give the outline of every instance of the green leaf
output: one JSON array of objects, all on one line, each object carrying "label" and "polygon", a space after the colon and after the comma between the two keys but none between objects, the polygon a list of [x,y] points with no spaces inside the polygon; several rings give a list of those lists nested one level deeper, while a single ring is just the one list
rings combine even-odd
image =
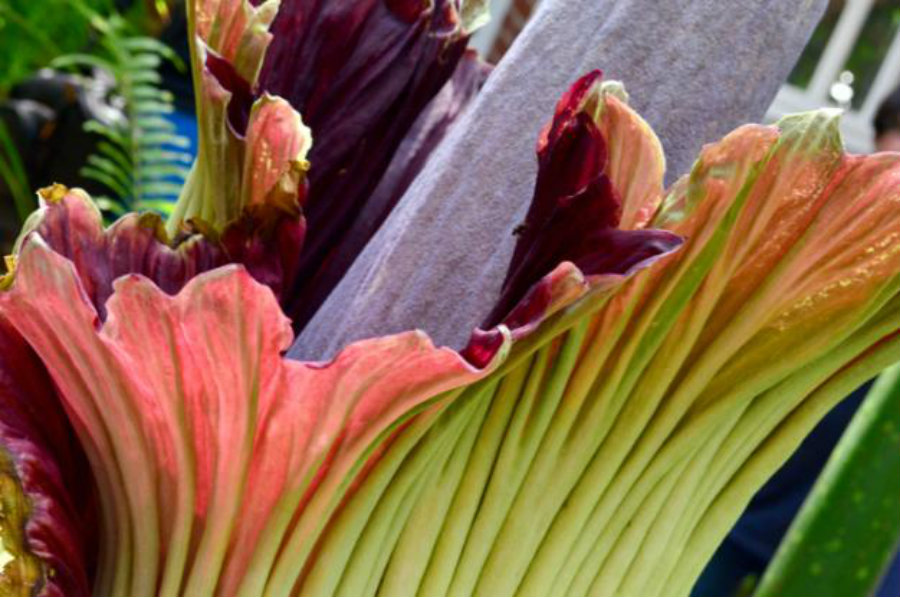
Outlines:
[{"label": "green leaf", "polygon": [[88,68],[97,68],[111,72],[115,72],[115,66],[111,61],[95,55],[89,54],[69,54],[57,58],[52,61],[50,66],[57,69]]},{"label": "green leaf", "polygon": [[142,195],[152,195],[177,196],[183,186],[181,184],[165,182],[146,181],[141,184]]},{"label": "green leaf", "polygon": [[121,184],[117,179],[102,170],[89,166],[84,166],[79,172],[81,176],[101,183],[107,186],[121,197],[128,197],[129,189]]},{"label": "green leaf", "polygon": [[190,140],[185,137],[171,134],[172,133],[165,133],[147,132],[138,139],[138,146],[142,148],[151,148],[157,146],[168,146],[186,149],[190,147]]},{"label": "green leaf", "polygon": [[88,157],[87,164],[105,173],[114,178],[125,187],[131,185],[131,177],[128,169],[123,169],[114,161],[96,154]]},{"label": "green leaf", "polygon": [[171,102],[175,99],[171,92],[151,86],[137,86],[132,92],[132,96],[137,99],[144,100],[151,100],[163,102]]},{"label": "green leaf", "polygon": [[173,133],[177,130],[174,124],[170,121],[164,118],[157,116],[148,116],[138,115],[134,122],[134,126],[143,131],[155,130]]},{"label": "green leaf", "polygon": [[159,55],[150,53],[142,53],[131,56],[131,62],[125,67],[131,72],[135,73],[143,71],[145,69],[150,69],[155,70],[162,64],[162,60]]},{"label": "green leaf", "polygon": [[137,203],[136,208],[139,211],[155,211],[167,216],[174,210],[174,203],[172,199],[169,199],[144,199]]},{"label": "green leaf", "polygon": [[103,156],[115,162],[118,167],[124,171],[129,171],[132,169],[133,165],[129,156],[122,148],[107,141],[102,141],[98,143],[97,148],[98,154]]},{"label": "green leaf", "polygon": [[144,167],[141,171],[142,178],[146,180],[178,178],[182,181],[187,177],[190,171],[188,167],[181,165],[169,163],[161,163]]},{"label": "green leaf", "polygon": [[128,139],[123,135],[123,131],[118,128],[106,125],[96,120],[90,120],[84,123],[83,127],[86,132],[94,133],[105,137],[113,143],[121,147],[129,143]]},{"label": "green leaf", "polygon": [[900,365],[883,374],[872,389],[842,438],[800,512],[788,532],[755,593],[755,597],[781,597],[797,595],[814,595],[818,597],[864,597],[873,594],[900,541],[900,405]]},{"label": "green leaf", "polygon": [[16,210],[20,220],[24,221],[37,205],[33,196],[29,191],[29,181],[18,151],[4,122],[0,119],[0,176],[9,188],[16,206]]},{"label": "green leaf", "polygon": [[161,77],[157,71],[153,70],[145,70],[143,71],[130,72],[130,76],[134,85],[142,84],[147,85],[160,85],[162,81]]},{"label": "green leaf", "polygon": [[134,106],[134,110],[143,116],[162,115],[174,113],[174,106],[169,102],[165,102],[149,100],[136,100]]},{"label": "green leaf", "polygon": [[141,163],[173,162],[177,162],[185,164],[191,164],[194,158],[189,154],[176,151],[171,151],[160,149],[153,149],[151,150],[142,150],[140,157]]},{"label": "green leaf", "polygon": [[133,37],[122,40],[122,47],[131,52],[137,53],[139,52],[156,53],[172,63],[180,70],[184,70],[186,67],[180,56],[169,47],[156,39],[148,37]]},{"label": "green leaf", "polygon": [[127,210],[117,201],[108,197],[103,196],[95,199],[97,205],[103,212],[108,212],[117,217],[121,217],[127,213]]}]

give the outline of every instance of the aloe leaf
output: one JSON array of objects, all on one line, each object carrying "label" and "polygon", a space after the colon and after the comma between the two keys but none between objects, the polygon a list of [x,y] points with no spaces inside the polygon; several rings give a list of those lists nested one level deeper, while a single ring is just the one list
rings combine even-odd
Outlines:
[{"label": "aloe leaf", "polygon": [[864,597],[871,595],[900,543],[900,396],[900,367],[895,367],[882,375],[873,387],[834,451],[820,477],[789,530],[755,593],[755,597],[783,597],[789,595],[814,595],[822,597]]}]

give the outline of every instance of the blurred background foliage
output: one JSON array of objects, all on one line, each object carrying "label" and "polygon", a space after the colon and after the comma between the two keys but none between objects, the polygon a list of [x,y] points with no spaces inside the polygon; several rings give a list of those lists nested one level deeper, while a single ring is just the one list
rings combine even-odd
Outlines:
[{"label": "blurred background foliage", "polygon": [[0,71],[0,99],[5,98],[15,84],[27,78],[59,56],[89,50],[97,39],[97,33],[91,26],[84,8],[105,18],[120,14],[135,32],[153,36],[158,35],[171,19],[175,2],[171,0],[149,0],[136,2],[115,0],[0,0],[0,55],[3,59],[3,67]]},{"label": "blurred background foliage", "polygon": [[183,1],[171,0],[0,0],[0,213],[0,251],[8,252],[26,216],[37,207],[34,190],[55,182],[84,188],[96,198],[108,221],[128,211],[145,210],[167,211],[179,192],[192,160],[193,104],[189,73],[183,56],[188,52]]},{"label": "blurred background foliage", "polygon": [[[853,93],[851,105],[852,109],[859,109],[865,100],[888,53],[892,40],[900,28],[900,0],[874,0],[853,46],[844,62],[842,70],[852,74]],[[789,77],[788,82],[800,88],[806,88],[811,82],[817,67],[848,3],[848,0],[830,0],[828,8]]]}]

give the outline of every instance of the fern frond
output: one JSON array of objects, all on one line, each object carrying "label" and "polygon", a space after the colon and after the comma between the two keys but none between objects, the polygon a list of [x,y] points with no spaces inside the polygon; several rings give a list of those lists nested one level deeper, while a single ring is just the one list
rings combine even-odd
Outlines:
[{"label": "fern frond", "polygon": [[168,163],[163,163],[154,165],[144,165],[144,173],[146,177],[157,179],[185,179],[191,171],[189,167]]},{"label": "fern frond", "polygon": [[183,71],[187,68],[180,56],[171,48],[158,40],[150,37],[130,37],[122,40],[122,47],[127,50],[133,53],[150,53],[158,55],[174,65],[179,71]]},{"label": "fern frond", "polygon": [[173,133],[177,130],[175,124],[169,120],[152,113],[148,114],[137,112],[134,120],[133,125],[142,131],[152,131]]},{"label": "fern frond", "polygon": [[172,151],[168,151],[161,149],[154,149],[142,151],[142,160],[146,162],[156,163],[165,162],[176,162],[190,165],[193,161],[193,155],[184,152]]},{"label": "fern frond", "polygon": [[175,137],[168,133],[149,132],[143,135],[140,140],[141,145],[148,148],[167,146],[173,148],[188,150],[190,147],[190,141],[182,137]]},{"label": "fern frond", "polygon": [[159,68],[163,61],[158,54],[135,54],[133,62],[128,65],[130,71],[135,74],[145,70],[154,70]]},{"label": "fern frond", "polygon": [[121,147],[125,146],[128,142],[127,138],[120,129],[122,127],[117,128],[107,125],[96,120],[90,120],[85,123],[83,127],[86,132],[92,133],[104,137],[109,141],[115,145]]},{"label": "fern frond", "polygon": [[103,172],[113,178],[126,189],[131,185],[131,173],[129,169],[124,169],[113,160],[105,158],[98,154],[93,154],[88,157],[87,162],[87,166],[91,166],[96,169]]},{"label": "fern frond", "polygon": [[142,203],[144,209],[165,213],[171,210],[171,201],[166,198],[161,199],[145,198]]},{"label": "fern frond", "polygon": [[141,86],[133,90],[133,97],[138,100],[144,101],[173,102],[174,98],[171,92],[150,86]]},{"label": "fern frond", "polygon": [[115,177],[100,169],[90,166],[85,166],[80,169],[80,174],[86,178],[99,182],[105,185],[120,197],[127,196],[129,192],[128,187],[121,184]]},{"label": "fern frond", "polygon": [[173,95],[160,87],[162,79],[158,69],[166,62],[173,63],[177,68],[184,69],[184,64],[172,49],[155,39],[131,34],[123,20],[118,18],[105,19],[92,14],[90,20],[100,35],[100,45],[105,51],[103,56],[72,54],[57,59],[54,64],[57,68],[100,68],[110,73],[116,82],[116,92],[121,98],[126,117],[123,122],[111,123],[93,120],[85,124],[85,130],[102,138],[81,172],[85,177],[105,185],[115,196],[98,201],[98,206],[110,216],[118,216],[127,211],[151,209],[165,213],[170,212],[188,174],[193,157],[188,151],[191,145],[188,139],[177,134],[177,126],[167,117],[175,112]]},{"label": "fern frond", "polygon": [[105,141],[100,141],[97,146],[97,154],[105,157],[113,161],[124,171],[130,171],[132,166],[131,157],[122,150],[121,146]]},{"label": "fern frond", "polygon": [[51,68],[62,70],[85,68],[95,68],[107,71],[114,71],[115,65],[113,62],[102,57],[90,54],[68,54],[53,59],[50,64]]},{"label": "fern frond", "polygon": [[181,184],[162,182],[150,182],[143,187],[144,194],[147,196],[162,197],[169,197],[177,195],[181,190],[182,186]]},{"label": "fern frond", "polygon": [[140,71],[129,72],[127,75],[130,79],[131,85],[136,85],[140,84],[158,86],[162,83],[162,79],[158,72],[154,70],[144,70]]},{"label": "fern frond", "polygon": [[174,107],[171,102],[140,100],[138,98],[135,108],[138,111],[143,114],[154,115],[164,115],[174,113]]},{"label": "fern frond", "polygon": [[105,196],[101,196],[94,199],[95,202],[101,210],[118,218],[126,214],[127,212],[126,208],[118,201]]}]

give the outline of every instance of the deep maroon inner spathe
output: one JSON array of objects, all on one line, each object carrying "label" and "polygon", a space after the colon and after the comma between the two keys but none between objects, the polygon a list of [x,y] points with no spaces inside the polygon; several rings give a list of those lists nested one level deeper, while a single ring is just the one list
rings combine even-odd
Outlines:
[{"label": "deep maroon inner spathe", "polygon": [[481,327],[486,330],[503,323],[514,329],[532,322],[541,316],[550,299],[550,293],[534,287],[561,262],[572,261],[587,277],[607,274],[625,275],[657,256],[670,252],[682,243],[678,236],[662,230],[618,230],[622,212],[621,199],[606,171],[608,166],[607,144],[596,122],[583,109],[591,94],[600,83],[601,71],[594,71],[581,78],[559,102],[553,119],[544,130],[538,143],[538,174],[533,199],[525,221],[516,232],[519,237],[498,302]]}]

